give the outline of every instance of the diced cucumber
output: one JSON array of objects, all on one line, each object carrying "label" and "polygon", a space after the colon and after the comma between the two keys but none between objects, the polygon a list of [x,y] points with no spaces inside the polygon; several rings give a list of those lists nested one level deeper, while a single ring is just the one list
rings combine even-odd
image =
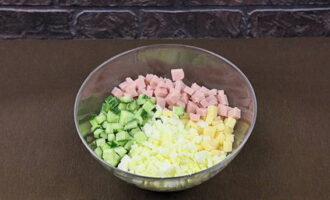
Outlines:
[{"label": "diced cucumber", "polygon": [[147,112],[143,109],[142,108],[141,116],[144,120],[148,118],[148,112]]},{"label": "diced cucumber", "polygon": [[116,141],[109,141],[111,142],[107,142],[107,144],[109,147],[110,148],[114,148],[120,146]]},{"label": "diced cucumber", "polygon": [[143,120],[142,126],[146,124],[148,120]]},{"label": "diced cucumber", "polygon": [[142,111],[145,111],[141,108],[135,112],[134,117],[138,122],[140,124],[142,124],[143,118],[141,116]]},{"label": "diced cucumber", "polygon": [[133,143],[133,141],[131,140],[129,141],[125,144],[124,148],[129,151],[130,150]]},{"label": "diced cucumber", "polygon": [[111,108],[111,110],[113,113],[118,115],[120,113],[120,109],[119,111],[118,107],[114,107],[116,108]]},{"label": "diced cucumber", "polygon": [[142,130],[138,127],[136,128],[135,128],[130,131],[130,135],[134,135],[137,131],[138,132]]},{"label": "diced cucumber", "polygon": [[106,120],[106,115],[104,113],[100,113],[97,117],[96,115],[96,118],[95,118],[98,123],[99,124],[100,124]]},{"label": "diced cucumber", "polygon": [[98,146],[98,147],[103,145],[104,143],[105,145],[105,139],[101,138],[100,138],[96,140],[96,146]]},{"label": "diced cucumber", "polygon": [[109,104],[105,102],[104,104],[103,102],[101,109],[101,113],[103,111],[104,112],[108,112],[110,109],[110,104]]},{"label": "diced cucumber", "polygon": [[163,113],[162,110],[158,110],[154,113],[153,117],[155,118],[159,118],[162,114]]},{"label": "diced cucumber", "polygon": [[105,133],[109,134],[114,133],[112,127],[110,125],[106,127],[105,132]]},{"label": "diced cucumber", "polygon": [[103,151],[107,149],[108,149],[112,148],[106,143],[100,146],[102,150]]},{"label": "diced cucumber", "polygon": [[152,104],[156,104],[156,98],[154,97],[150,97],[150,101]]},{"label": "diced cucumber", "polygon": [[146,101],[150,99],[150,97],[148,97],[148,96],[144,94],[140,94],[137,100],[137,104],[139,105],[143,105]]},{"label": "diced cucumber", "polygon": [[149,114],[148,112],[147,115],[146,119],[152,118],[154,114],[154,112],[152,110]]},{"label": "diced cucumber", "polygon": [[104,130],[100,128],[96,129],[93,133],[93,134],[95,138],[100,138],[100,134],[104,132]]},{"label": "diced cucumber", "polygon": [[102,158],[102,149],[100,147],[96,147],[98,148],[95,148],[94,152],[95,152],[97,156]]},{"label": "diced cucumber", "polygon": [[118,108],[121,112],[123,110],[127,110],[127,104],[125,103],[120,103],[118,106]]},{"label": "diced cucumber", "polygon": [[135,116],[140,115],[141,115],[142,111],[144,111],[143,108],[139,108],[135,113]]},{"label": "diced cucumber", "polygon": [[141,143],[147,140],[146,135],[142,132],[140,127],[150,118],[155,114],[155,99],[142,94],[135,100],[129,96],[125,96],[121,98],[117,98],[112,96],[107,97],[102,105],[102,107],[99,115],[93,115],[89,121],[92,126],[94,137],[91,136],[94,141],[91,143],[95,153],[108,163],[114,166],[117,166],[121,158],[128,153],[135,141]]},{"label": "diced cucumber", "polygon": [[117,133],[116,136],[116,141],[128,140],[130,137],[130,135],[125,131],[121,131]]},{"label": "diced cucumber", "polygon": [[108,135],[107,133],[103,132],[100,134],[101,139],[102,138],[107,139]]},{"label": "diced cucumber", "polygon": [[117,107],[120,102],[119,101],[116,97],[110,96],[106,98],[105,101],[107,103],[110,105],[110,109],[113,109]]},{"label": "diced cucumber", "polygon": [[121,157],[122,157],[127,154],[127,151],[124,147],[120,146],[115,148],[114,147],[114,151]]},{"label": "diced cucumber", "polygon": [[112,149],[107,149],[103,151],[103,156],[102,156],[105,161],[111,165],[115,167],[119,163],[120,159],[119,155]]},{"label": "diced cucumber", "polygon": [[180,116],[184,115],[184,107],[180,106],[174,106],[173,108],[173,112],[178,116]]},{"label": "diced cucumber", "polygon": [[109,136],[107,137],[108,141],[114,141],[115,139],[115,134],[112,133],[107,135]]},{"label": "diced cucumber", "polygon": [[147,138],[145,134],[141,131],[140,131],[134,134],[134,140],[137,142],[141,143],[147,140]]},{"label": "diced cucumber", "polygon": [[140,116],[135,116],[135,120],[136,119],[138,124],[141,125],[143,124],[143,118]]},{"label": "diced cucumber", "polygon": [[123,125],[119,123],[110,123],[110,126],[114,133],[116,133],[122,130],[123,130]]},{"label": "diced cucumber", "polygon": [[148,117],[148,113],[142,108],[141,108],[135,113],[135,117],[140,125],[144,124],[143,123],[143,120],[147,118]]},{"label": "diced cucumber", "polygon": [[138,107],[138,105],[136,101],[133,101],[128,104],[127,105],[127,109],[130,111],[135,111]]},{"label": "diced cucumber", "polygon": [[153,104],[149,101],[148,101],[144,103],[142,107],[147,113],[151,113],[155,106],[154,104]]},{"label": "diced cucumber", "polygon": [[92,133],[93,132],[97,129],[98,129],[103,127],[100,125],[95,125],[97,126],[92,126],[91,129]]},{"label": "diced cucumber", "polygon": [[102,127],[106,129],[109,125],[110,127],[110,123],[106,121],[105,120],[102,124]]},{"label": "diced cucumber", "polygon": [[115,122],[119,122],[119,115],[118,115],[111,111],[110,110],[107,114],[107,121],[112,123]]},{"label": "diced cucumber", "polygon": [[98,124],[97,120],[96,119],[96,115],[94,114],[90,117],[89,121],[92,126],[97,126]]},{"label": "diced cucumber", "polygon": [[122,130],[123,129],[123,125],[119,123],[109,123],[109,125],[105,130],[106,133],[108,134],[112,133],[116,133]]},{"label": "diced cucumber", "polygon": [[132,138],[118,141],[114,141],[117,145],[118,146],[123,146]]},{"label": "diced cucumber", "polygon": [[123,110],[123,112],[122,110],[120,114],[120,118],[119,122],[124,125],[130,121],[134,119],[134,114],[128,111]]},{"label": "diced cucumber", "polygon": [[128,130],[138,127],[138,122],[135,120],[133,120],[131,121],[124,126],[124,130]]},{"label": "diced cucumber", "polygon": [[128,95],[121,97],[119,99],[121,102],[128,103],[134,100],[133,99],[131,96],[126,96]]}]

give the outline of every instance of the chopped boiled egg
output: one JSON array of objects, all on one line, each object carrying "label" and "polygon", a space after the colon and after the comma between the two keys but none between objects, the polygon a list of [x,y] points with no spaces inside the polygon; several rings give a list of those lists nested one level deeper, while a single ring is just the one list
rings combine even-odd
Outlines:
[{"label": "chopped boiled egg", "polygon": [[170,177],[191,174],[207,168],[214,165],[225,158],[226,153],[218,148],[220,144],[213,138],[216,134],[216,128],[207,124],[205,121],[200,124],[205,127],[203,128],[196,123],[191,121],[184,121],[170,111],[164,109],[161,116],[148,121],[142,129],[148,138],[147,141],[140,143],[135,142],[132,146],[128,156],[123,158],[118,167],[123,170],[133,173],[147,176],[162,177]]}]

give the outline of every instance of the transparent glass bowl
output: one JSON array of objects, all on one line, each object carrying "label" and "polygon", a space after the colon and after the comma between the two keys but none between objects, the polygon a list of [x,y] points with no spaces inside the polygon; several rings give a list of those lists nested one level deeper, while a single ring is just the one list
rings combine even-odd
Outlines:
[{"label": "transparent glass bowl", "polygon": [[[162,44],[141,47],[130,50],[115,56],[106,61],[92,71],[83,83],[76,97],[74,108],[74,117],[76,128],[83,143],[88,150],[96,160],[117,177],[140,188],[155,191],[176,191],[186,189],[198,185],[214,176],[228,165],[240,151],[250,136],[255,123],[257,112],[257,105],[254,91],[250,83],[244,74],[232,63],[226,59],[212,52],[199,48],[185,45],[175,44]],[[156,178],[141,176],[123,171],[108,164],[98,157],[93,151],[90,144],[92,137],[88,120],[91,114],[98,112],[105,97],[109,95],[112,88],[120,83],[127,77],[131,77],[135,78],[139,75],[144,75],[150,73],[169,78],[171,68],[183,68],[185,73],[184,83],[191,84],[195,82],[208,88],[215,88],[225,90],[231,106],[238,106],[242,111],[242,118],[238,121],[234,131],[235,139],[233,146],[233,150],[224,160],[209,168],[199,172],[185,176],[166,178]]]}]

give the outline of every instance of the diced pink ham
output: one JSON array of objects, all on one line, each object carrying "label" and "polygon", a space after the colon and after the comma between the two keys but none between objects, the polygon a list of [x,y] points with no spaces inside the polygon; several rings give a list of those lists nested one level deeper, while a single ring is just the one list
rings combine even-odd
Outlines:
[{"label": "diced pink ham", "polygon": [[176,81],[174,85],[175,85],[175,89],[181,92],[183,89],[184,91],[185,85],[181,80],[177,80],[179,81]]},{"label": "diced pink ham", "polygon": [[191,95],[195,92],[194,91],[190,86],[189,88],[188,86],[184,88],[184,92],[185,92],[190,95]]},{"label": "diced pink ham", "polygon": [[204,93],[200,91],[196,91],[193,96],[197,96],[202,99],[203,97],[204,99],[205,95]]},{"label": "diced pink ham", "polygon": [[191,87],[194,91],[198,91],[201,87],[197,84],[195,83],[193,83]]},{"label": "diced pink ham", "polygon": [[153,97],[153,91],[151,90],[147,90],[143,93],[146,95],[150,97]]},{"label": "diced pink ham", "polygon": [[172,88],[169,88],[169,93],[177,92],[179,91],[176,91],[174,87],[170,87]]},{"label": "diced pink ham", "polygon": [[111,93],[116,97],[118,98],[123,96],[123,94],[122,90],[118,89],[120,88],[114,87]]},{"label": "diced pink ham", "polygon": [[197,105],[194,103],[190,101],[187,103],[187,108],[186,109],[188,113],[195,113],[196,111]]},{"label": "diced pink ham", "polygon": [[189,99],[188,95],[185,93],[184,92],[181,96],[181,99],[180,100],[186,104],[188,103]]},{"label": "diced pink ham", "polygon": [[139,95],[138,94],[136,90],[135,84],[131,84],[127,86],[125,90],[125,92],[131,96],[131,97],[135,97]]},{"label": "diced pink ham", "polygon": [[217,100],[216,96],[211,95],[207,97],[206,96],[206,100],[210,102],[211,101],[217,101]]},{"label": "diced pink ham", "polygon": [[154,91],[155,96],[158,97],[165,97],[168,93],[167,89],[165,88],[163,88],[157,87]]},{"label": "diced pink ham", "polygon": [[200,103],[203,108],[207,108],[209,104],[209,102],[205,99],[204,99],[200,101]]},{"label": "diced pink ham", "polygon": [[236,107],[231,109],[228,111],[228,117],[231,117],[237,119],[241,118],[241,110]]},{"label": "diced pink ham", "polygon": [[166,98],[166,102],[171,105],[175,105],[175,104],[180,98],[180,93],[179,93],[175,91],[174,91],[170,93],[169,93],[167,97]]},{"label": "diced pink ham", "polygon": [[208,102],[208,106],[215,105],[215,106],[219,104],[218,103],[217,100],[212,100]]},{"label": "diced pink ham", "polygon": [[125,89],[129,84],[129,83],[125,81],[119,84],[119,88],[122,90],[126,90]]},{"label": "diced pink ham", "polygon": [[215,106],[219,105],[218,104],[217,100],[213,101],[209,101],[208,103],[208,106],[214,105]]},{"label": "diced pink ham", "polygon": [[128,84],[134,84],[134,82],[132,78],[128,77],[127,76],[126,81]]},{"label": "diced pink ham", "polygon": [[209,93],[209,89],[203,86],[200,88],[200,91],[205,94],[208,94]]},{"label": "diced pink ham", "polygon": [[176,105],[180,106],[185,108],[186,106],[186,105],[183,101],[179,100],[176,102]]},{"label": "diced pink ham", "polygon": [[173,88],[174,86],[173,82],[169,79],[165,79],[165,85],[169,90],[169,88]]},{"label": "diced pink ham", "polygon": [[132,98],[132,96],[130,94],[126,93],[124,93],[123,96],[128,96]]},{"label": "diced pink ham", "polygon": [[144,91],[146,92],[142,93],[150,97],[154,97],[153,96],[154,91],[152,89],[148,89]]},{"label": "diced pink ham", "polygon": [[164,80],[160,79],[158,83],[157,87],[164,88],[166,88],[166,85]]},{"label": "diced pink ham", "polygon": [[227,117],[228,113],[228,111],[230,107],[227,106],[222,104],[219,104],[218,107],[218,114],[221,116]]},{"label": "diced pink ham", "polygon": [[206,98],[207,103],[208,101],[208,106],[213,105],[217,105],[218,103],[218,101],[216,97],[214,96],[209,96],[207,97]]},{"label": "diced pink ham", "polygon": [[205,98],[204,94],[202,92],[198,90],[199,91],[197,91],[191,96],[191,100],[195,103],[198,103]]},{"label": "diced pink ham", "polygon": [[137,93],[138,91],[139,96],[141,94],[145,94],[146,90],[145,88],[138,88]]},{"label": "diced pink ham", "polygon": [[226,95],[224,94],[219,94],[217,97],[220,104],[227,105],[228,105],[228,100]]},{"label": "diced pink ham", "polygon": [[199,103],[200,101],[200,99],[196,96],[192,96],[191,99],[194,103]]},{"label": "diced pink ham", "polygon": [[209,89],[208,95],[212,96],[210,95],[215,96],[217,95],[217,90],[215,89],[211,89],[210,91]]},{"label": "diced pink ham", "polygon": [[184,73],[183,69],[172,69],[171,71],[172,79],[173,81],[182,80],[184,77]]},{"label": "diced pink ham", "polygon": [[189,116],[190,116],[190,120],[195,121],[199,121],[200,120],[200,116],[201,115],[197,114],[190,113]]},{"label": "diced pink ham", "polygon": [[170,100],[171,99],[167,97],[169,96],[165,97],[166,104],[174,106],[173,105],[175,104]]},{"label": "diced pink ham", "polygon": [[153,97],[154,93],[154,89],[149,86],[147,86],[146,93],[147,96]]},{"label": "diced pink ham", "polygon": [[218,90],[218,93],[216,94],[221,95],[225,95],[224,90]]},{"label": "diced pink ham", "polygon": [[166,105],[166,103],[165,99],[160,97],[156,97],[156,101],[159,106],[164,109]]},{"label": "diced pink ham", "polygon": [[241,110],[236,107],[232,108],[228,106],[228,99],[224,91],[225,90],[209,89],[203,86],[199,86],[197,83],[193,83],[190,88],[181,80],[185,77],[183,69],[172,69],[171,72],[172,80],[151,74],[147,74],[146,77],[140,75],[134,82],[131,77],[127,77],[125,81],[119,84],[119,88],[115,87],[111,92],[114,96],[119,97],[126,95],[133,97],[135,97],[140,94],[144,94],[151,97],[156,97],[156,101],[159,106],[163,108],[167,108],[171,109],[175,106],[183,106],[189,114],[191,120],[196,121],[200,120],[200,116],[207,116],[207,106],[214,105],[218,106],[218,115],[225,117],[232,117],[238,120],[241,116]]},{"label": "diced pink ham", "polygon": [[150,83],[151,79],[155,76],[152,74],[147,74],[145,79],[147,83]]},{"label": "diced pink ham", "polygon": [[199,114],[201,116],[206,116],[207,114],[207,109],[205,108],[197,108],[197,112],[196,110],[197,114]]},{"label": "diced pink ham", "polygon": [[139,78],[135,80],[135,83],[138,89],[145,88],[146,86],[145,82],[145,78],[143,76],[139,76]]},{"label": "diced pink ham", "polygon": [[155,76],[151,79],[150,83],[150,87],[155,89],[160,81],[159,78],[160,77]]}]

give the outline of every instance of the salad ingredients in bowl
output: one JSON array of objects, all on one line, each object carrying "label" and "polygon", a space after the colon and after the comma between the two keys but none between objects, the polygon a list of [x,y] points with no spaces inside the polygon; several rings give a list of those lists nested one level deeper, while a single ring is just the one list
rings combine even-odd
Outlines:
[{"label": "salad ingredients in bowl", "polygon": [[122,170],[135,174],[153,177],[172,177],[192,174],[212,166],[224,159],[232,150],[234,139],[233,130],[236,124],[236,120],[240,118],[241,112],[239,108],[230,107],[224,90],[210,89],[195,83],[188,87],[183,81],[184,77],[184,69],[171,69],[172,80],[151,74],[139,75],[135,80],[129,78],[112,89],[112,96],[106,98],[99,113],[91,118],[90,122],[94,137],[94,152],[107,163]]},{"label": "salad ingredients in bowl", "polygon": [[176,191],[186,189],[200,184],[214,176],[226,167],[239,153],[251,134],[255,123],[257,110],[256,99],[252,86],[244,74],[232,63],[219,55],[206,50],[191,46],[175,44],[165,44],[141,47],[127,51],[111,58],[93,70],[85,80],[80,88],[75,101],[74,112],[74,118],[78,134],[86,148],[96,160],[117,177],[140,188],[156,191]]}]

